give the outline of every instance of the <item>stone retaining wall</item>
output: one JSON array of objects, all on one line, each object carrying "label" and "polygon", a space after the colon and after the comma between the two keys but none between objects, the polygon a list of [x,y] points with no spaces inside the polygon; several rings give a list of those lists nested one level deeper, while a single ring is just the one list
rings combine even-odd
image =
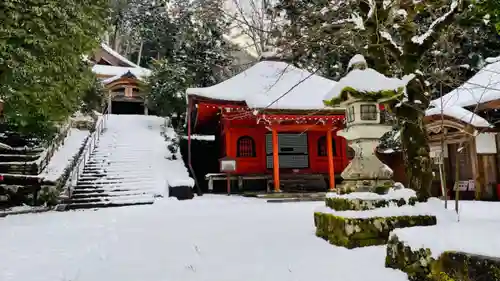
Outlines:
[{"label": "stone retaining wall", "polygon": [[437,259],[433,258],[431,250],[423,248],[416,250],[409,247],[395,235],[392,235],[388,242],[386,259],[385,263],[387,267],[401,270],[407,274],[410,281],[489,281],[500,280],[500,258],[477,255],[468,253],[449,251],[443,253]]},{"label": "stone retaining wall", "polygon": [[327,213],[314,212],[314,220],[316,228],[316,235],[328,241],[332,244],[348,248],[352,248],[386,244],[388,240],[390,232],[395,229],[407,227],[435,225],[437,221],[436,217],[428,215],[410,216],[377,217],[367,218],[349,218]]}]

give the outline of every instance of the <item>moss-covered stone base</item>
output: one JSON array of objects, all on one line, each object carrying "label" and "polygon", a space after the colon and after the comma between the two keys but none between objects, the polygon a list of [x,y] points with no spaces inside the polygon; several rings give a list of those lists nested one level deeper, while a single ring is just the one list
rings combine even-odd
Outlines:
[{"label": "moss-covered stone base", "polygon": [[412,250],[409,246],[405,246],[403,242],[399,240],[397,236],[393,235],[390,239],[387,246],[386,267],[397,269],[407,273],[409,280],[416,281],[479,281],[500,280],[500,258],[484,256],[452,251],[444,252],[438,259],[434,259],[430,249],[426,249]]},{"label": "moss-covered stone base", "polygon": [[326,206],[333,209],[338,211],[353,210],[370,210],[383,207],[387,207],[393,205],[399,207],[405,205],[413,205],[417,202],[417,198],[414,197],[407,199],[402,198],[398,199],[380,199],[376,200],[356,199],[349,199],[337,197],[333,197],[331,198],[326,198],[325,200]]},{"label": "moss-covered stone base", "polygon": [[416,226],[424,226],[435,225],[437,221],[435,216],[429,216],[425,215],[417,216],[402,216],[384,217],[362,218],[347,218],[327,213],[315,212],[314,218],[316,229],[316,235],[328,241],[332,244],[348,248],[352,248],[376,245],[382,245],[387,243],[389,237],[389,233],[396,228],[400,228]]},{"label": "moss-covered stone base", "polygon": [[413,250],[398,239],[397,235],[392,235],[389,240],[387,245],[385,265],[390,268],[398,269],[406,273],[410,280],[430,280],[430,264],[434,261],[430,249],[420,249],[417,251]]}]

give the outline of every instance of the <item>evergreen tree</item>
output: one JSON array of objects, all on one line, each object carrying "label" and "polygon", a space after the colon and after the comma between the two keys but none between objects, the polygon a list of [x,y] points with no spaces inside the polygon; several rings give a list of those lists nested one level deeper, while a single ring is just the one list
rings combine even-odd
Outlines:
[{"label": "evergreen tree", "polygon": [[[359,0],[343,1],[334,1],[280,0],[276,8],[276,13],[285,12],[287,23],[282,30],[283,39],[280,43],[282,49],[292,62],[302,67],[311,67],[319,69],[327,76],[335,78],[342,76],[350,56],[358,52],[366,57],[371,67],[388,76],[401,76],[414,73],[417,77],[408,86],[406,95],[402,97],[398,107],[393,107],[401,130],[402,147],[404,152],[410,188],[417,190],[420,199],[424,200],[429,197],[432,178],[432,171],[426,130],[423,123],[423,118],[432,96],[432,88],[428,79],[436,69],[432,64],[437,56],[443,54],[437,40],[446,33],[450,27],[456,25],[455,15],[460,14],[465,10],[461,0],[418,1],[403,0],[389,1],[377,0],[363,1]],[[454,42],[454,52],[458,51],[461,42]]]},{"label": "evergreen tree", "polygon": [[496,29],[500,34],[500,1],[494,0],[477,0],[475,3],[479,16],[483,19],[486,24],[492,24]]},{"label": "evergreen tree", "polygon": [[34,134],[39,137],[49,138],[54,131],[56,123],[65,119],[76,110],[81,103],[81,94],[91,86],[93,77],[89,67],[82,56],[91,52],[97,45],[100,34],[103,32],[108,13],[107,0],[48,0],[44,1],[32,0],[19,1],[11,0],[0,1],[0,72],[0,97],[5,101],[4,114],[5,120],[13,129],[26,134]]},{"label": "evergreen tree", "polygon": [[221,81],[224,77],[224,71],[231,62],[230,47],[222,38],[227,25],[218,15],[217,11],[223,3],[219,0],[203,0],[191,2],[181,1],[171,3],[169,14],[171,23],[175,26],[175,36],[172,40],[172,49],[164,58],[154,62],[153,73],[149,80],[149,91],[148,104],[157,112],[163,115],[182,119],[186,110],[186,103],[185,90],[190,87],[208,87]]}]

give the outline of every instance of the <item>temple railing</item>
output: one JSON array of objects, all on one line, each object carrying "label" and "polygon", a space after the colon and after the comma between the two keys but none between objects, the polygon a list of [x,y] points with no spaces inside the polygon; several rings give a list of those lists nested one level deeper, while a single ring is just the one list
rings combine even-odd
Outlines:
[{"label": "temple railing", "polygon": [[90,158],[91,153],[93,152],[98,143],[101,134],[105,131],[106,127],[106,123],[109,115],[107,106],[102,113],[98,118],[93,132],[87,139],[80,156],[76,160],[74,167],[68,178],[64,188],[64,192],[65,194],[61,197],[67,197],[63,199],[71,199],[75,186],[76,186],[86,164]]}]

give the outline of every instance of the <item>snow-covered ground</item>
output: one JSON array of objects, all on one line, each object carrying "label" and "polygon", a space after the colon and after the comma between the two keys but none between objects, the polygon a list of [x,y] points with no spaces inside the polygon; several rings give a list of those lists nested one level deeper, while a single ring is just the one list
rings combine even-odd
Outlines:
[{"label": "snow-covered ground", "polygon": [[[390,281],[407,281],[405,273],[384,268],[385,246],[361,248],[351,250],[331,245],[314,235],[313,211],[325,203],[318,202],[271,204],[259,199],[206,195],[190,201],[178,201],[171,199],[160,199],[153,205],[59,213],[54,212],[13,216],[0,219],[0,248],[4,254],[0,255],[0,281],[49,281],[57,280],[98,281],[137,281],[187,280],[222,281],[284,280],[345,281],[379,280]],[[500,222],[500,203],[463,202],[462,220],[485,219]]]},{"label": "snow-covered ground", "polygon": [[313,211],[324,202],[270,204],[260,199],[220,196],[203,196],[190,201],[178,201],[170,199],[157,200],[154,205],[59,213],[51,213],[9,216],[0,220],[0,248],[4,254],[0,255],[0,281],[22,281],[101,281],[119,280],[124,281],[183,281],[233,281],[276,280],[352,281],[369,280],[402,281],[407,279],[404,273],[384,268],[385,247],[374,247],[350,250],[333,246],[314,236]]},{"label": "snow-covered ground", "polygon": [[[500,202],[482,202],[464,201],[459,203],[459,220],[444,220],[438,217],[438,224],[434,226],[417,227],[398,229],[394,230],[390,235],[397,235],[398,239],[416,251],[422,248],[426,248],[430,249],[433,257],[438,258],[444,251],[456,251],[493,257],[499,257],[500,253],[500,239],[497,238],[500,231]],[[449,201],[448,209],[454,210],[455,201]]]}]

